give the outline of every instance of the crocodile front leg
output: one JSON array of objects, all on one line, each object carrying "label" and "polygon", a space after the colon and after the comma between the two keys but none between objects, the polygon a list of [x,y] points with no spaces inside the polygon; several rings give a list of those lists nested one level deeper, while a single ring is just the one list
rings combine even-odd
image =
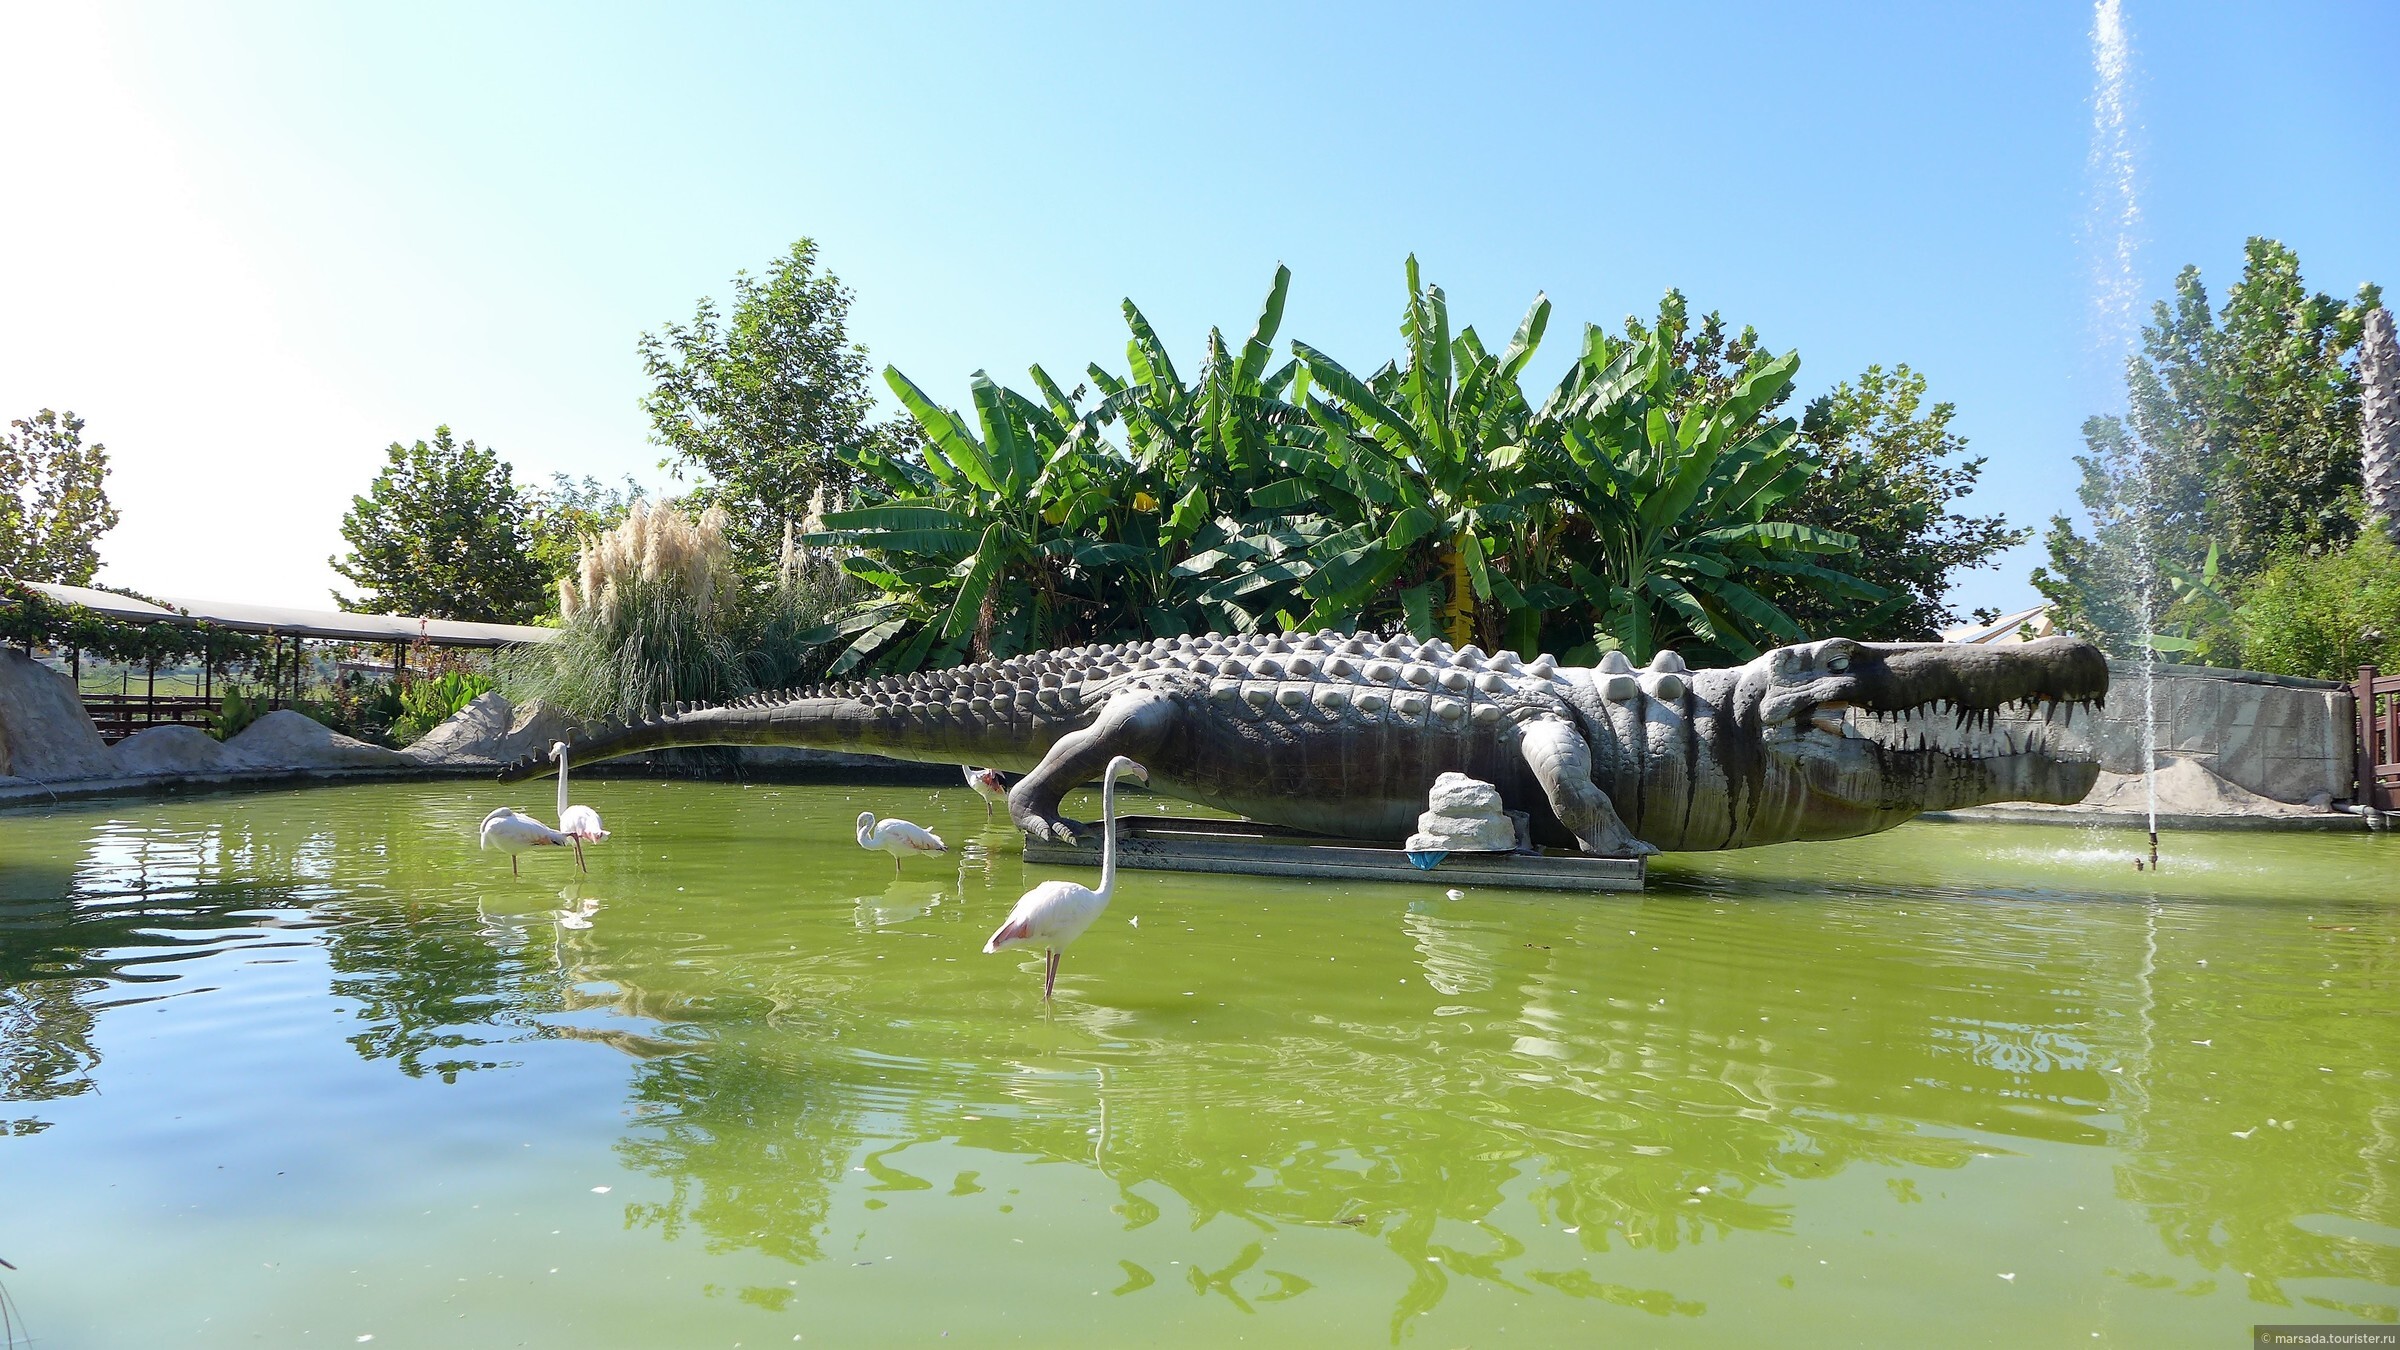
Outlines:
[{"label": "crocodile front leg", "polygon": [[1622,821],[1609,798],[1593,783],[1591,749],[1579,730],[1563,720],[1543,719],[1526,722],[1520,727],[1521,751],[1559,820],[1575,835],[1583,852],[1602,857],[1643,857],[1661,850],[1634,836]]},{"label": "crocodile front leg", "polygon": [[1091,832],[1090,826],[1058,816],[1064,794],[1100,777],[1112,756],[1123,755],[1145,764],[1164,742],[1180,710],[1173,696],[1153,690],[1128,689],[1109,699],[1091,725],[1058,738],[1035,768],[1010,789],[1008,799],[1011,818],[1029,836],[1069,843]]}]

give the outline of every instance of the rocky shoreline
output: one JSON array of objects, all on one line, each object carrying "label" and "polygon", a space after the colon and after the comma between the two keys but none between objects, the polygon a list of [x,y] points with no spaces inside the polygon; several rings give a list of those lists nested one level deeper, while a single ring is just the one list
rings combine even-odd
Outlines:
[{"label": "rocky shoreline", "polygon": [[[271,711],[223,743],[191,726],[148,727],[111,746],[100,737],[67,676],[17,652],[0,649],[0,805],[127,793],[387,778],[484,777],[528,753],[542,753],[563,736],[568,720],[538,705],[518,710],[497,693],[486,693],[412,746],[396,750],[357,741],[292,710]],[[708,760],[693,752],[676,752],[610,764],[607,772],[643,774],[737,774],[741,776],[821,776],[836,772],[949,781],[956,772],[946,766],[905,764],[876,757],[768,748]]]}]

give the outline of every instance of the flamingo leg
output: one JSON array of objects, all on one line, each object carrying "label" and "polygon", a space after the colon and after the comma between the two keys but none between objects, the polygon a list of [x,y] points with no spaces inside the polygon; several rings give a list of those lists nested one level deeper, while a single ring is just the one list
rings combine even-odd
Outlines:
[{"label": "flamingo leg", "polygon": [[1054,949],[1046,950],[1046,971],[1044,997],[1046,1002],[1052,998],[1061,953]]},{"label": "flamingo leg", "polygon": [[512,875],[521,875],[518,856],[511,853]]},{"label": "flamingo leg", "polygon": [[902,874],[902,870],[900,856],[894,852],[893,856],[895,867],[895,876],[897,880]]},{"label": "flamingo leg", "polygon": [[582,842],[580,836],[571,836],[578,864],[579,871],[588,872],[585,861]]}]

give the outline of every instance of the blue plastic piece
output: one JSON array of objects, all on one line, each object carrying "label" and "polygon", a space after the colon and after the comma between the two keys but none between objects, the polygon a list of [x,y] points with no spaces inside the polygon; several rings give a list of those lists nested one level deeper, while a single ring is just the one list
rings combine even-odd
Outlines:
[{"label": "blue plastic piece", "polygon": [[1406,852],[1405,856],[1415,866],[1421,870],[1432,870],[1447,857],[1447,850],[1412,850]]}]

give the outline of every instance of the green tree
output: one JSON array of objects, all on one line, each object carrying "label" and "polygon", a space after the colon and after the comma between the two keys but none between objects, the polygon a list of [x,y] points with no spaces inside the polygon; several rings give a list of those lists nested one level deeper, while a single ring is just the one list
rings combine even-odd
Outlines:
[{"label": "green tree", "polygon": [[23,581],[87,586],[98,567],[97,538],[119,523],[104,487],[109,461],[103,444],[82,442],[83,419],[44,408],[28,418],[13,420],[0,438],[0,572]]},{"label": "green tree", "polygon": [[532,552],[547,576],[562,577],[575,573],[584,542],[609,532],[625,519],[633,504],[645,498],[645,489],[628,474],[617,488],[609,486],[588,475],[579,480],[554,471],[550,487],[526,493],[531,522]]},{"label": "green tree", "polygon": [[2252,668],[2279,674],[2348,681],[2364,663],[2400,670],[2400,549],[2381,530],[2362,530],[2343,548],[2286,548],[2248,586],[2248,598],[2238,611],[2244,662]]},{"label": "green tree", "polygon": [[2214,545],[2233,583],[2252,577],[2278,552],[2293,546],[2341,548],[2358,528],[2346,500],[2360,485],[2359,386],[2352,360],[2366,314],[2380,306],[2380,287],[2366,283],[2348,304],[2306,290],[2294,252],[2273,239],[2247,240],[2243,274],[2214,313],[2197,267],[2180,272],[2172,301],[2156,304],[2138,355],[2128,358],[2126,417],[2094,417],[2083,427],[2088,454],[2078,456],[2089,536],[2061,515],[2046,533],[2050,564],[2035,571],[2034,583],[2069,619],[2120,653],[2136,650],[2142,633],[2136,596],[2168,593],[2159,560],[2198,560]]},{"label": "green tree", "polygon": [[1811,403],[1801,422],[1800,445],[1817,461],[1814,473],[1784,508],[1785,519],[1858,537],[1859,549],[1846,561],[1850,573],[1889,593],[1873,605],[1794,578],[1766,588],[1804,632],[1881,640],[1932,640],[1957,617],[1945,601],[1958,571],[1987,565],[1997,553],[2025,541],[2032,532],[2010,527],[2004,517],[1963,515],[1953,506],[1974,490],[1985,459],[1962,457],[1967,441],[1951,429],[1955,405],[1924,402],[1927,381],[1902,363],[1888,371],[1878,364]]},{"label": "green tree", "polygon": [[840,494],[856,484],[841,455],[877,436],[898,438],[900,451],[909,447],[906,428],[871,428],[868,350],[849,340],[846,325],[852,294],[832,272],[820,270],[815,241],[802,237],[760,277],[737,272],[730,311],[721,312],[715,299],[701,298],[690,323],[643,334],[637,346],[653,390],[642,399],[654,442],[668,450],[667,468],[706,477],[701,498],[727,506],[737,549],[751,568],[763,568],[777,556],[785,522],[801,518],[822,486]]},{"label": "green tree", "polygon": [[510,466],[472,441],[455,442],[448,426],[440,426],[432,442],[390,445],[386,464],[365,495],[355,496],[340,529],[352,551],[330,561],[335,570],[367,592],[358,598],[332,594],[339,606],[451,619],[506,622],[528,620],[548,609],[550,576],[533,554],[533,522],[526,496],[512,479]]}]

